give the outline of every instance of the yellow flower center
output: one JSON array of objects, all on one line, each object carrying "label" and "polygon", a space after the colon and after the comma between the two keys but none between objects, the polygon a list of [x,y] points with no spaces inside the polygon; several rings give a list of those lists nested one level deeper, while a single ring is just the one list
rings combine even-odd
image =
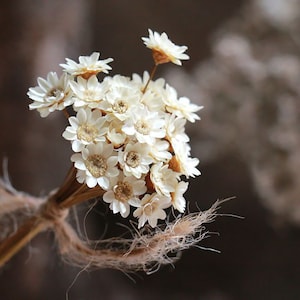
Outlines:
[{"label": "yellow flower center", "polygon": [[132,197],[133,193],[132,186],[127,182],[118,182],[116,186],[115,186],[113,190],[115,195],[115,197],[118,201],[122,202],[126,202]]},{"label": "yellow flower center", "polygon": [[86,167],[93,177],[98,178],[102,176],[106,173],[107,167],[106,161],[102,156],[98,154],[93,154],[95,155],[90,155],[85,162]]},{"label": "yellow flower center", "polygon": [[58,101],[64,98],[65,96],[65,95],[64,91],[58,88],[54,88],[52,89],[47,93],[45,97],[47,101],[48,100],[53,101],[54,98]]},{"label": "yellow flower center", "polygon": [[98,130],[96,127],[89,124],[82,124],[82,125],[78,127],[77,132],[77,136],[79,140],[83,140],[84,141],[89,142],[89,143],[94,141],[98,134]]},{"label": "yellow flower center", "polygon": [[128,106],[126,102],[122,100],[120,100],[116,102],[112,107],[114,111],[120,114],[122,114],[126,112],[128,108]]},{"label": "yellow flower center", "polygon": [[150,130],[149,126],[148,125],[145,121],[141,120],[140,120],[136,122],[135,127],[136,131],[144,135],[145,135],[149,134]]},{"label": "yellow flower center", "polygon": [[137,167],[140,163],[140,154],[134,151],[131,151],[125,154],[125,161],[128,166],[133,168]]}]

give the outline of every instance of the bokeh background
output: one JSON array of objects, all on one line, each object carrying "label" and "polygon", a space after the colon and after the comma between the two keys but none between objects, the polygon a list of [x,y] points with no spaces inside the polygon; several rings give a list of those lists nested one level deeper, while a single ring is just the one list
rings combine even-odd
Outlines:
[{"label": "bokeh background", "polygon": [[[14,187],[37,196],[46,194],[60,184],[70,165],[70,145],[60,136],[67,123],[61,114],[55,113],[42,120],[37,113],[28,110],[29,100],[26,95],[28,88],[36,85],[37,76],[45,77],[49,71],[59,71],[58,64],[64,62],[65,56],[76,60],[79,55],[87,55],[99,50],[103,58],[114,57],[112,74],[129,75],[151,69],[152,62],[150,52],[143,45],[141,37],[146,36],[148,28],[161,32],[166,31],[172,40],[180,45],[188,45],[191,60],[183,63],[182,67],[167,65],[160,68],[157,76],[163,76],[177,88],[179,94],[189,96],[193,102],[206,107],[200,112],[201,121],[188,127],[194,156],[200,159],[201,176],[192,180],[186,197],[192,210],[209,208],[216,200],[231,197],[235,199],[223,204],[220,213],[244,216],[243,220],[222,215],[206,227],[214,234],[199,245],[216,249],[221,253],[195,248],[185,251],[175,266],[164,266],[156,273],[149,275],[143,273],[127,274],[112,270],[83,270],[67,265],[57,255],[52,233],[41,234],[0,270],[0,299],[68,299],[72,300],[119,299],[227,300],[244,299],[300,299],[300,263],[298,258],[300,247],[300,184],[299,165],[300,79],[299,38],[300,0],[189,0],[185,1],[173,0],[156,1],[140,0],[123,1],[71,0],[11,0],[0,3],[0,86],[1,94],[0,125],[0,160],[8,160],[8,170]],[[99,237],[105,229],[106,236],[118,234],[122,220],[110,213],[104,205],[99,204],[94,212],[88,217],[92,236]]]}]

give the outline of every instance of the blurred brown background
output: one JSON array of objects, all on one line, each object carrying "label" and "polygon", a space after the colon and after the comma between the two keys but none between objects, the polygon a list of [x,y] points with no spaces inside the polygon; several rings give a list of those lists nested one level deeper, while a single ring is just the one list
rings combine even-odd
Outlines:
[{"label": "blurred brown background", "polygon": [[[26,95],[28,88],[36,85],[36,76],[45,77],[49,71],[59,71],[58,64],[64,62],[65,56],[77,60],[78,55],[88,55],[95,51],[100,51],[103,58],[114,57],[112,74],[130,75],[148,70],[152,64],[150,53],[141,43],[141,36],[146,36],[148,28],[161,32],[166,31],[171,39],[180,45],[188,45],[191,60],[183,63],[182,71],[192,74],[194,67],[211,56],[210,45],[214,32],[222,28],[223,24],[237,15],[246,1],[238,0],[219,1],[215,0],[159,1],[137,0],[127,1],[65,0],[61,1],[31,0],[13,0],[0,3],[1,44],[0,77],[1,100],[0,121],[1,130],[0,147],[0,159],[8,158],[8,169],[13,185],[18,189],[37,195],[43,195],[60,184],[69,166],[70,146],[62,139],[61,134],[66,124],[62,115],[56,113],[42,120],[37,113],[28,110],[29,101]],[[184,252],[181,259],[175,266],[165,266],[151,276],[143,273],[126,275],[118,271],[106,270],[82,271],[63,262],[57,257],[52,234],[42,234],[0,271],[0,299],[50,299],[65,299],[67,293],[70,300],[119,299],[227,300],[242,299],[300,299],[300,264],[298,257],[300,246],[300,231],[297,225],[291,224],[279,226],[272,213],[265,208],[254,188],[250,173],[243,158],[236,151],[210,160],[201,159],[201,152],[192,154],[199,157],[202,176],[191,181],[187,197],[192,211],[197,206],[201,209],[207,209],[215,200],[235,196],[235,199],[223,205],[221,213],[230,213],[245,216],[244,220],[228,217],[221,217],[207,227],[211,232],[219,232],[199,245],[219,249],[220,254],[195,248]],[[122,222],[120,218],[114,218],[100,205],[98,214],[91,216],[93,229],[102,228],[104,221],[109,220],[107,235],[117,232],[115,222]],[[200,112],[202,120],[191,127],[193,135],[205,122],[205,109]],[[176,70],[177,66],[163,66],[160,72]],[[198,99],[190,99],[200,104]]]}]

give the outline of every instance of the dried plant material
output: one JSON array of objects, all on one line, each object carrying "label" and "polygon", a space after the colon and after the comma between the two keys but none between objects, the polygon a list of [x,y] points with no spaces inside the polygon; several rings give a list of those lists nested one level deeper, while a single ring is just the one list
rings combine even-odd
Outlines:
[{"label": "dried plant material", "polygon": [[[205,229],[204,225],[211,222],[215,219],[220,202],[216,202],[210,209],[202,212],[188,214],[182,217],[178,217],[174,222],[168,222],[163,226],[157,227],[155,231],[151,230],[147,227],[140,231],[133,231],[132,239],[114,238],[91,242],[82,240],[67,221],[68,210],[59,208],[54,202],[46,202],[42,199],[34,198],[29,197],[17,192],[8,192],[3,184],[0,189],[1,198],[0,207],[3,202],[9,201],[17,204],[14,209],[8,210],[1,215],[14,215],[20,213],[19,205],[23,202],[23,205],[28,205],[28,198],[30,203],[35,209],[26,213],[23,209],[23,216],[24,224],[31,224],[28,228],[28,234],[32,233],[32,224],[40,232],[50,229],[55,233],[59,251],[63,259],[71,264],[86,268],[113,268],[128,272],[142,270],[148,272],[155,270],[161,265],[173,263],[178,259],[178,253],[200,242],[208,233]],[[0,258],[3,251],[3,245],[0,244]]]},{"label": "dried plant material", "polygon": [[[194,122],[201,118],[196,114],[202,107],[192,103],[187,97],[179,97],[176,90],[162,79],[153,80],[158,65],[169,62],[181,65],[181,60],[189,59],[185,46],[178,46],[170,41],[166,33],[160,34],[149,30],[149,38],[142,38],[147,47],[160,53],[161,61],[154,54],[154,66],[151,73],[145,72],[143,76],[134,73],[131,78],[117,74],[113,77],[106,75],[103,80],[97,77],[98,73],[108,73],[111,68],[108,64],[113,61],[112,57],[101,61],[99,52],[95,52],[88,56],[79,56],[79,63],[67,58],[60,76],[55,72],[49,72],[46,78],[38,78],[38,85],[29,89],[28,95],[32,102],[29,106],[30,110],[37,110],[43,119],[55,111],[63,111],[69,123],[61,136],[71,142],[73,153],[70,159],[73,164],[61,186],[43,199],[35,198],[15,191],[9,183],[0,185],[0,223],[8,230],[2,230],[2,240],[0,244],[0,266],[4,265],[8,260],[38,234],[51,229],[55,234],[59,251],[66,261],[81,267],[113,268],[128,271],[144,270],[148,272],[163,264],[172,263],[178,258],[177,253],[199,242],[206,235],[203,225],[215,219],[218,202],[206,212],[178,215],[185,212],[186,201],[183,195],[188,187],[187,178],[201,175],[197,167],[199,159],[191,157],[191,148],[185,126],[187,122]],[[133,217],[137,219],[137,226],[131,239],[115,238],[93,242],[82,240],[67,221],[70,208],[87,201],[100,198],[107,203],[114,214],[118,213],[124,218]],[[167,219],[167,210],[172,210],[176,216],[174,223]],[[8,216],[14,218],[21,213],[20,221],[10,224],[6,220]]]}]

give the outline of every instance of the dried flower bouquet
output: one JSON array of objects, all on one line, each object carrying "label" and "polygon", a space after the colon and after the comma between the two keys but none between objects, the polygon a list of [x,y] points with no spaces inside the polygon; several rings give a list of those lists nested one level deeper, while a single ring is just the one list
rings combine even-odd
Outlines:
[{"label": "dried flower bouquet", "polygon": [[[73,163],[62,185],[44,199],[39,199],[17,192],[6,181],[1,181],[0,200],[0,220],[9,214],[23,213],[23,220],[13,232],[8,232],[0,244],[0,266],[5,264],[10,258],[40,232],[50,229],[54,231],[60,252],[65,259],[76,265],[115,268],[127,271],[142,269],[148,271],[159,265],[172,262],[177,256],[167,256],[171,252],[178,252],[200,241],[205,235],[203,224],[210,222],[215,218],[218,202],[208,211],[182,215],[186,208],[186,201],[183,195],[188,187],[188,182],[182,179],[200,175],[197,158],[192,158],[188,135],[184,132],[186,121],[195,122],[200,117],[195,113],[202,108],[192,103],[185,97],[178,97],[176,90],[161,79],[153,80],[158,65],[170,62],[181,66],[181,60],[189,59],[188,55],[184,53],[188,47],[175,45],[165,33],[160,34],[149,29],[149,36],[142,38],[146,46],[152,50],[154,65],[151,75],[145,71],[142,77],[134,73],[131,78],[120,75],[106,76],[100,81],[99,74],[109,72],[112,58],[101,60],[100,53],[95,52],[88,56],[79,56],[79,63],[67,58],[66,63],[60,65],[63,69],[61,77],[54,72],[48,73],[47,78],[38,78],[38,86],[29,89],[28,96],[34,101],[28,106],[32,110],[37,110],[43,118],[58,110],[64,113],[69,123],[62,135],[66,140],[70,141],[74,152],[70,159]],[[67,221],[70,207],[96,198],[102,198],[115,215],[119,213],[123,218],[128,218],[131,213],[138,222],[132,239],[114,238],[93,243],[82,240]],[[167,209],[179,213],[173,222],[167,221]]]}]

